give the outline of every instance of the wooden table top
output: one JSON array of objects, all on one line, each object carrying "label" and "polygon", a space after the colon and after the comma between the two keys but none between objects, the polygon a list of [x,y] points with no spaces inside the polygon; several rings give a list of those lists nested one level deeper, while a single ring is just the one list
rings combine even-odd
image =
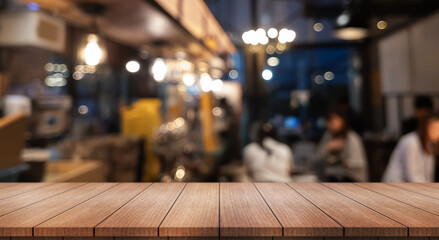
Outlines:
[{"label": "wooden table top", "polygon": [[149,239],[295,239],[329,239],[368,237],[363,239],[409,239],[409,237],[425,237],[416,239],[439,239],[439,217],[439,183],[424,184],[414,183],[397,183],[391,184],[375,183],[258,183],[56,183],[0,183],[0,239],[7,237],[55,237],[87,237],[112,238],[140,237],[144,240]]}]

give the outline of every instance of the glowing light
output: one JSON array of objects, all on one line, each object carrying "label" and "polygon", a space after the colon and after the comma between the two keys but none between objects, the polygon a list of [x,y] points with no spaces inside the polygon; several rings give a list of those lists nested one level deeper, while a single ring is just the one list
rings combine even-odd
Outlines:
[{"label": "glowing light", "polygon": [[260,38],[259,41],[260,44],[265,45],[269,42],[269,40],[267,36],[264,36]]},{"label": "glowing light", "polygon": [[159,82],[163,81],[165,77],[167,72],[167,68],[166,64],[163,59],[159,58],[157,59],[156,59],[152,67],[152,72],[154,79],[158,82]]},{"label": "glowing light", "polygon": [[267,81],[271,80],[273,76],[273,74],[271,70],[267,69],[263,70],[262,74],[262,78]]},{"label": "glowing light", "polygon": [[89,110],[87,106],[86,105],[82,105],[78,107],[78,113],[82,115],[83,115],[87,114]]},{"label": "glowing light", "polygon": [[45,70],[48,72],[52,72],[54,69],[54,65],[51,63],[47,63],[45,66]]},{"label": "glowing light", "polygon": [[250,44],[252,39],[251,37],[252,37],[250,33],[247,31],[248,32],[244,32],[242,35],[242,38],[244,42],[244,43],[249,44]]},{"label": "glowing light", "polygon": [[333,80],[335,76],[333,72],[329,71],[324,74],[324,78],[329,81]]},{"label": "glowing light", "polygon": [[296,32],[293,30],[288,30],[286,37],[287,42],[293,42],[295,40],[296,36]]},{"label": "glowing light", "polygon": [[191,86],[195,83],[195,79],[194,75],[189,73],[184,73],[182,79],[184,84],[189,87],[190,86]]},{"label": "glowing light", "polygon": [[324,83],[324,77],[322,75],[318,75],[314,77],[314,81],[316,84],[320,84],[319,85]]},{"label": "glowing light", "polygon": [[140,70],[140,66],[139,62],[132,60],[128,62],[127,62],[125,67],[128,72],[135,73],[139,71]]},{"label": "glowing light", "polygon": [[278,36],[278,32],[277,29],[273,28],[270,28],[267,32],[268,37],[272,38],[273,39],[277,37]]},{"label": "glowing light", "polygon": [[276,48],[274,46],[270,45],[268,46],[267,46],[266,50],[267,54],[271,54],[270,55],[275,53],[276,52]]},{"label": "glowing light", "polygon": [[177,170],[175,174],[175,179],[180,180],[184,178],[185,174],[185,169],[182,167],[178,169]]},{"label": "glowing light", "polygon": [[338,25],[342,26],[346,25],[349,21],[350,19],[350,15],[346,13],[344,13],[340,15],[337,19],[337,21],[336,19]]},{"label": "glowing light", "polygon": [[83,73],[79,71],[75,71],[72,76],[75,80],[80,80],[84,77],[84,73]]},{"label": "glowing light", "polygon": [[174,120],[174,125],[177,127],[182,127],[184,125],[185,121],[183,118],[180,117]]},{"label": "glowing light", "polygon": [[323,31],[324,29],[324,25],[322,23],[318,22],[317,24],[316,22],[313,26],[314,31],[319,32]]},{"label": "glowing light", "polygon": [[279,63],[279,59],[276,57],[271,57],[267,59],[267,64],[270,66],[274,67],[278,65]]},{"label": "glowing light", "polygon": [[381,20],[381,22],[380,20],[377,24],[377,28],[381,30],[382,30],[386,29],[388,25],[386,21]]},{"label": "glowing light", "polygon": [[222,111],[220,107],[214,107],[212,111],[212,114],[217,117],[221,115],[222,113]]},{"label": "glowing light", "polygon": [[255,33],[256,33],[256,35],[258,42],[259,43],[263,45],[267,44],[269,40],[267,36],[266,35],[266,31],[264,29],[260,28],[258,29],[257,29]]},{"label": "glowing light", "polygon": [[207,73],[202,73],[200,79],[201,90],[204,92],[208,92],[212,90],[212,80],[209,74]]},{"label": "glowing light", "polygon": [[264,29],[260,28],[256,30],[256,35],[259,36],[265,36],[266,35],[266,31]]},{"label": "glowing light", "polygon": [[232,79],[234,79],[238,78],[239,74],[237,70],[231,70],[229,73],[229,77]]},{"label": "glowing light", "polygon": [[279,31],[278,41],[281,43],[286,43],[288,41],[288,37],[289,33],[288,34],[288,29],[284,28]]},{"label": "glowing light", "polygon": [[98,38],[96,34],[89,34],[87,38],[87,44],[84,50],[83,55],[85,61],[87,65],[95,66],[96,65],[100,63],[103,57],[103,53],[101,49],[98,44]]},{"label": "glowing light", "polygon": [[212,91],[217,92],[221,91],[221,90],[223,86],[223,81],[219,79],[217,79],[213,81],[211,85],[212,87],[211,86]]},{"label": "glowing light", "polygon": [[284,51],[286,48],[286,44],[282,43],[279,42],[276,46],[277,50],[282,51]]},{"label": "glowing light", "polygon": [[34,2],[29,2],[27,6],[29,10],[34,11],[38,11],[40,8],[38,4]]}]

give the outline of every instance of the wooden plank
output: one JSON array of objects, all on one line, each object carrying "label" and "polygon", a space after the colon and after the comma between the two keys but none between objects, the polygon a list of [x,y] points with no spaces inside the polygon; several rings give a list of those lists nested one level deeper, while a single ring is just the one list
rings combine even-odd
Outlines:
[{"label": "wooden plank", "polygon": [[299,194],[284,183],[255,183],[256,186],[283,227],[284,236],[343,236],[343,228],[337,223]]},{"label": "wooden plank", "polygon": [[274,237],[273,240],[324,240],[324,237]]},{"label": "wooden plank", "polygon": [[[330,237],[326,238],[325,236],[325,240],[376,240],[379,238],[377,237]],[[405,239],[405,237],[397,237],[400,239]]]},{"label": "wooden plank", "polygon": [[162,223],[159,228],[159,236],[176,236],[180,237],[189,236],[193,237],[202,236],[219,236],[219,183],[188,183],[187,185]]},{"label": "wooden plank", "polygon": [[410,236],[439,236],[439,216],[427,212],[419,209],[407,204],[399,202],[395,200],[350,183],[325,183],[325,185],[338,192],[372,209],[408,227]]},{"label": "wooden plank", "polygon": [[155,183],[120,209],[97,226],[95,228],[95,236],[158,236],[158,230],[159,226],[183,189],[185,185],[184,183]]},{"label": "wooden plank", "polygon": [[[328,237],[330,238],[325,238],[325,240],[376,240],[379,238],[375,237]],[[398,239],[405,239],[405,237],[398,237]]]},{"label": "wooden plank", "polygon": [[116,185],[115,183],[89,183],[71,190],[49,198],[0,217],[0,236],[32,236],[33,227],[56,216],[69,209],[103,192]]},{"label": "wooden plank", "polygon": [[114,240],[113,237],[63,237],[63,240]]},{"label": "wooden plank", "polygon": [[429,238],[427,237],[406,237],[401,239],[400,237],[380,237],[377,239],[382,240],[429,240]]},{"label": "wooden plank", "polygon": [[434,187],[430,185],[418,183],[389,183],[390,185],[405,189],[412,192],[416,192],[427,196],[432,197],[439,199],[439,189]]},{"label": "wooden plank", "polygon": [[282,228],[281,226],[255,187],[252,183],[220,183],[220,236],[262,236],[282,236]]},{"label": "wooden plank", "polygon": [[6,199],[0,200],[0,217],[6,214],[27,206],[67,191],[85,184],[86,183],[61,183],[54,185],[55,184],[50,185],[20,194]]},{"label": "wooden plank", "polygon": [[72,236],[85,237],[94,235],[93,228],[137,195],[151,185],[150,183],[122,183],[89,200],[75,207],[70,209],[55,217],[35,227],[34,228],[34,236]]},{"label": "wooden plank", "polygon": [[6,185],[6,187],[0,188],[0,200],[8,198],[17,195],[30,191],[44,187],[49,185],[51,183],[23,183],[16,185],[14,184],[10,185]]},{"label": "wooden plank", "polygon": [[14,182],[1,182],[0,184],[0,188],[8,187],[11,186],[19,184],[20,183]]},{"label": "wooden plank", "polygon": [[359,183],[355,185],[357,185],[371,190],[378,193],[394,199],[398,201],[406,203],[437,215],[439,215],[439,200],[434,198],[416,193],[387,184],[373,183]]},{"label": "wooden plank", "polygon": [[61,237],[11,237],[11,240],[63,240],[63,238]]},{"label": "wooden plank", "polygon": [[327,214],[345,228],[345,236],[407,236],[407,228],[400,224],[364,206],[318,183],[290,183],[289,185]]},{"label": "wooden plank", "polygon": [[166,237],[114,237],[114,240],[168,240],[168,238]]}]

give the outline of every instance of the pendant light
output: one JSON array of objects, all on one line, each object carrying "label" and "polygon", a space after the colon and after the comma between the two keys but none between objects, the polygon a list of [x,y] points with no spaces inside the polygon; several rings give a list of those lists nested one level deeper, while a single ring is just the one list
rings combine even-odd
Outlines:
[{"label": "pendant light", "polygon": [[340,14],[336,20],[336,24],[333,33],[334,36],[340,39],[347,40],[360,40],[365,38],[369,35],[368,22],[368,15],[364,14],[365,8],[364,4],[362,0],[348,0],[344,6],[345,10]]},{"label": "pendant light", "polygon": [[85,37],[80,45],[81,46],[78,53],[78,57],[86,64],[91,66],[95,66],[101,63],[105,60],[106,56],[106,51],[105,44],[102,38],[98,37],[98,28],[96,18],[104,14],[106,9],[104,5],[97,3],[83,3],[78,6],[85,12],[85,13],[93,17],[93,22],[89,28],[88,33]]}]

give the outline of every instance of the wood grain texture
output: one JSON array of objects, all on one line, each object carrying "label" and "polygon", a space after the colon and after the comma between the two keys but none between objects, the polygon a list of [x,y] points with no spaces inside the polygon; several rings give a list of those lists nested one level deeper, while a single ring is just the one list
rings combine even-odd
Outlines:
[{"label": "wood grain texture", "polygon": [[97,197],[89,200],[75,207],[70,209],[55,217],[39,225],[34,228],[34,236],[94,236],[93,228],[117,210],[134,197],[152,184],[148,183],[122,183],[104,192]]},{"label": "wood grain texture", "polygon": [[439,216],[432,214],[409,205],[384,196],[353,184],[349,183],[342,183],[338,184],[334,183],[325,183],[325,185],[338,192],[372,209],[408,227],[410,236],[439,236]]},{"label": "wood grain texture", "polygon": [[332,219],[299,194],[284,183],[256,183],[255,185],[272,210],[283,227],[284,236],[343,236],[343,228]]},{"label": "wood grain texture", "polygon": [[[24,193],[15,196],[0,200],[0,217],[8,213],[12,212],[16,210],[30,205],[56,195],[70,190],[85,184],[86,183],[61,183],[54,185],[48,185],[41,188],[38,188],[32,191],[28,191]],[[18,186],[13,186],[20,189],[21,184]]]},{"label": "wood grain texture", "polygon": [[[377,237],[328,237],[326,238],[325,236],[325,240],[376,240],[379,238]],[[400,239],[405,239],[405,237],[397,237]]]},{"label": "wood grain texture", "polygon": [[114,240],[113,237],[63,237],[63,240]]},{"label": "wood grain texture", "polygon": [[407,228],[404,226],[368,208],[318,183],[290,183],[289,185],[327,214],[345,228],[345,236],[407,236]]},{"label": "wood grain texture", "polygon": [[282,228],[278,221],[273,214],[255,187],[252,183],[220,183],[220,236],[282,236]]},{"label": "wood grain texture", "polygon": [[324,237],[274,237],[273,240],[324,240]]},{"label": "wood grain texture", "polygon": [[11,237],[11,240],[63,240],[63,238],[61,237]]},{"label": "wood grain texture", "polygon": [[114,240],[168,240],[168,238],[166,237],[114,237]]},{"label": "wood grain texture", "polygon": [[219,236],[219,183],[188,183],[187,185],[162,223],[159,228],[159,236],[177,236],[181,237],[188,236],[194,237],[199,236]]},{"label": "wood grain texture", "polygon": [[4,199],[33,190],[44,187],[49,185],[49,183],[23,183],[18,185],[14,184],[8,184],[0,185],[0,200]]},{"label": "wood grain texture", "polygon": [[438,215],[439,215],[439,199],[434,198],[424,195],[413,192],[397,187],[388,184],[372,183],[356,183],[356,185],[369,189],[380,194],[408,204]]},{"label": "wood grain texture", "polygon": [[439,199],[439,188],[436,188],[430,185],[418,183],[389,183],[390,185],[405,189],[410,191],[419,193],[427,196],[432,197]]},{"label": "wood grain texture", "polygon": [[158,236],[158,228],[185,185],[184,183],[155,183],[148,188],[108,218],[98,225],[95,229],[95,236]]},{"label": "wood grain texture", "polygon": [[69,209],[103,192],[116,185],[115,183],[89,183],[36,203],[0,217],[0,236],[32,236],[32,228]]}]

